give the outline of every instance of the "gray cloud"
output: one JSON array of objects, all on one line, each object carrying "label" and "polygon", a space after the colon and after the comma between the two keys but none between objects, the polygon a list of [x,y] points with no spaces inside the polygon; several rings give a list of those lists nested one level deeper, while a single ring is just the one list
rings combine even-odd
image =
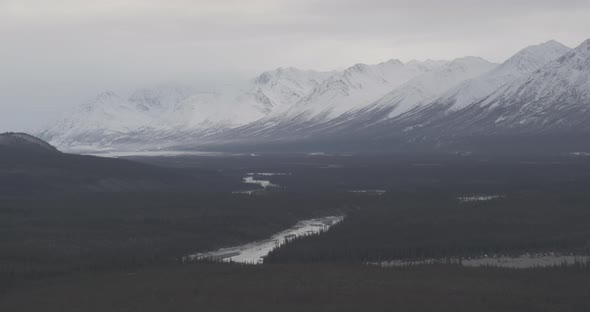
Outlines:
[{"label": "gray cloud", "polygon": [[337,0],[111,0],[93,1],[71,0],[0,0],[0,131],[29,129],[103,90],[110,89],[120,91],[148,84],[170,81],[188,82],[207,86],[252,76],[263,70],[284,66],[324,69],[341,68],[357,62],[374,63],[393,58],[405,60],[430,58],[447,59],[468,55],[478,55],[493,61],[501,61],[524,46],[552,39],[574,46],[590,36],[590,1],[507,0],[483,1],[451,0],[447,1]]}]

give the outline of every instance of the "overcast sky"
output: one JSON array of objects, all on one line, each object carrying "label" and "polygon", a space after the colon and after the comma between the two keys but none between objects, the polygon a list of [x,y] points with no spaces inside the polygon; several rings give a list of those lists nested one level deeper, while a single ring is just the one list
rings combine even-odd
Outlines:
[{"label": "overcast sky", "polygon": [[413,59],[449,59],[474,54],[499,63],[525,46],[554,39],[573,47],[590,37],[590,1],[502,0],[489,1],[444,0],[179,0],[0,0],[0,131],[28,130],[55,118],[66,109],[85,101],[106,90],[122,92],[136,87],[174,81],[209,86],[257,75],[261,71],[282,66],[327,70],[346,67],[355,63],[375,63],[394,58],[406,61]]}]

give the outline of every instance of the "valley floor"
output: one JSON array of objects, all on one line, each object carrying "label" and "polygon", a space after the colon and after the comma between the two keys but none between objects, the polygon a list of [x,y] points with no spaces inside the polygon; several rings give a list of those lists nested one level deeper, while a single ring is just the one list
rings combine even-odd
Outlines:
[{"label": "valley floor", "polygon": [[385,269],[356,265],[279,265],[247,266],[216,264],[192,264],[188,265],[106,273],[85,274],[17,284],[11,293],[0,295],[0,311],[87,312],[122,311],[152,312],[171,311],[380,311],[464,311],[468,312],[507,311],[590,311],[590,270],[586,268],[511,270],[503,269],[474,269],[451,266],[424,266],[400,269]]},{"label": "valley floor", "polygon": [[[439,264],[397,267],[370,266],[366,263],[408,262],[492,255],[518,256],[527,253],[548,253],[590,255],[590,158],[573,156],[504,158],[481,155],[348,155],[313,155],[210,156],[136,157],[132,159],[183,174],[180,187],[160,189],[43,192],[43,184],[33,193],[0,192],[0,311],[283,311],[590,311],[590,269],[585,265],[536,269],[476,268]],[[344,215],[345,219],[319,235],[292,239],[264,258],[264,264],[253,266],[204,262],[181,264],[183,256],[259,241],[296,225],[298,221]],[[6,171],[7,181],[19,173]],[[138,173],[153,167],[136,166]],[[53,175],[60,170],[47,170]]]}]

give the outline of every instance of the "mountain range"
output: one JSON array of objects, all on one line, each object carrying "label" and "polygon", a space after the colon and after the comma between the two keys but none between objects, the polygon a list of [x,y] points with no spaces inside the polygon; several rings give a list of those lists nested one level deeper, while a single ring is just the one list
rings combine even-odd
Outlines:
[{"label": "mountain range", "polygon": [[499,65],[474,56],[445,61],[435,60],[402,62],[394,59],[374,65],[357,64],[341,71],[322,72],[285,68],[264,72],[241,88],[227,88],[213,92],[197,92],[187,87],[168,85],[140,90],[125,98],[108,91],[37,134],[63,149],[89,148],[144,149],[211,149],[328,150],[333,149],[353,151],[404,149],[411,145],[419,148],[476,149],[478,144],[488,146],[490,141],[503,141],[519,138],[538,146],[544,142],[559,143],[564,137],[577,138],[565,149],[586,148],[584,137],[590,127],[590,39],[573,49],[554,41],[526,47]]}]

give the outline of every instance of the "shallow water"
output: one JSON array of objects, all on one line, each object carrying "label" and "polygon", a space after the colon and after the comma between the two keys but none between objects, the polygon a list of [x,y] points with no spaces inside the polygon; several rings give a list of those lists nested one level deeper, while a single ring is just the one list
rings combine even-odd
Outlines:
[{"label": "shallow water", "polygon": [[264,188],[278,187],[278,185],[272,183],[268,180],[258,180],[251,176],[243,178],[243,182],[247,184],[255,184],[259,185]]},{"label": "shallow water", "polygon": [[262,172],[260,173],[247,173],[247,175],[252,176],[289,176],[293,174],[291,173],[278,173],[266,172]]},{"label": "shallow water", "polygon": [[383,195],[387,193],[387,191],[385,190],[350,190],[349,193],[359,194],[376,195]]},{"label": "shallow water", "polygon": [[396,260],[378,263],[376,265],[387,267],[402,267],[420,265],[445,264],[458,264],[467,267],[492,267],[518,269],[549,267],[554,267],[563,265],[586,264],[590,264],[590,256],[576,255],[570,255],[555,253],[544,253],[540,254],[525,254],[518,256],[485,256],[474,258],[461,258],[439,259],[409,260]]},{"label": "shallow water", "polygon": [[525,255],[517,257],[502,257],[471,259],[464,259],[460,262],[463,266],[474,267],[490,266],[495,267],[512,268],[519,269],[541,267],[551,267],[563,265],[571,265],[579,263],[590,263],[590,256],[560,255],[554,255]]},{"label": "shallow water", "polygon": [[327,217],[301,221],[291,228],[274,235],[271,238],[238,246],[225,248],[213,251],[191,255],[186,258],[191,261],[202,259],[206,259],[217,260],[227,262],[235,262],[249,264],[261,264],[265,256],[275,249],[286,243],[290,239],[303,236],[317,234],[321,232],[326,231],[332,226],[342,221],[345,218],[342,216],[331,216]]},{"label": "shallow water", "polygon": [[485,201],[489,201],[491,200],[504,198],[506,196],[500,195],[481,195],[477,196],[472,196],[458,197],[458,200],[461,202],[470,202]]}]

